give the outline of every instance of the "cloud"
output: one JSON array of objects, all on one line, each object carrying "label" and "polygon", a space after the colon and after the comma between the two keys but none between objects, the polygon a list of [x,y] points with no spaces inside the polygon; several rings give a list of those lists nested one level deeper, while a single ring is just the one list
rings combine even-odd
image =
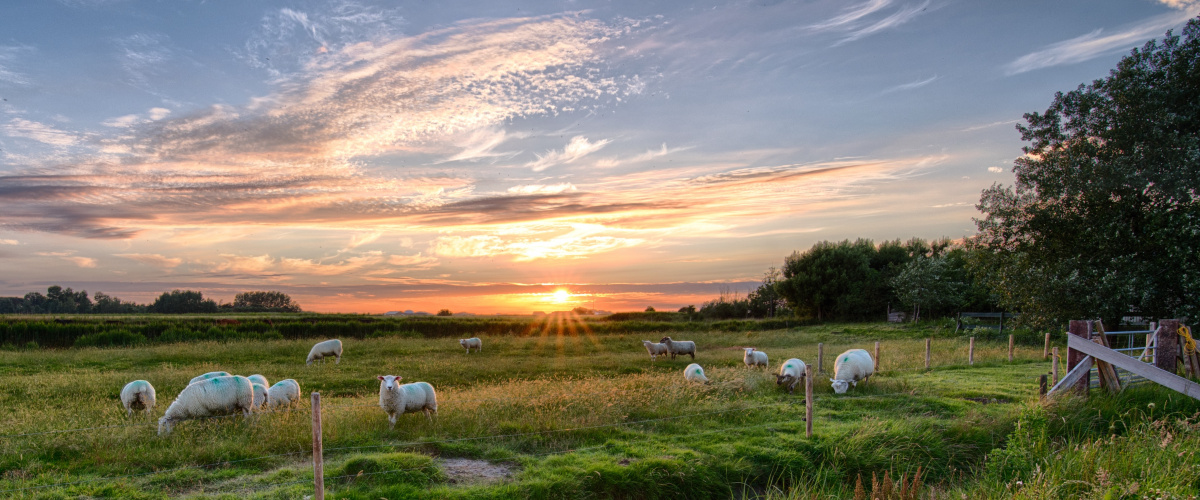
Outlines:
[{"label": "cloud", "polygon": [[842,29],[854,26],[856,22],[865,17],[882,9],[890,4],[892,0],[870,0],[859,5],[849,7],[841,14],[820,23],[809,26],[809,29],[816,31],[833,30]]},{"label": "cloud", "polygon": [[929,7],[931,0],[926,0],[922,3],[905,5],[889,15],[881,19],[874,20],[868,19],[884,11],[892,4],[892,0],[869,0],[864,3],[849,7],[840,14],[819,23],[808,26],[808,30],[815,32],[831,31],[844,33],[844,37],[833,45],[835,46],[861,39],[880,32],[900,26],[917,17]]},{"label": "cloud", "polygon": [[80,138],[77,134],[61,130],[49,125],[20,118],[13,118],[7,124],[0,126],[0,130],[10,137],[17,137],[24,138],[55,146],[73,146],[79,142]]},{"label": "cloud", "polygon": [[29,77],[11,68],[17,60],[20,54],[25,53],[32,52],[32,48],[24,45],[18,45],[14,46],[0,46],[0,83],[4,83],[14,85],[26,86],[31,84]]},{"label": "cloud", "polygon": [[1000,173],[1004,171],[1004,169],[1000,167],[996,166],[990,166],[986,169],[990,172],[995,173]]},{"label": "cloud", "polygon": [[118,50],[117,57],[130,85],[148,91],[152,90],[151,80],[162,75],[166,74],[165,64],[174,58],[174,51],[169,47],[170,41],[166,35],[155,33],[138,33],[114,40]]},{"label": "cloud", "polygon": [[891,87],[882,91],[881,94],[887,94],[895,92],[911,90],[925,86],[939,79],[939,76],[935,75],[935,76],[922,80],[912,82]]},{"label": "cloud", "polygon": [[483,257],[512,256],[515,262],[524,262],[543,259],[581,258],[586,256],[639,245],[646,240],[635,238],[624,238],[601,234],[610,230],[602,226],[578,224],[572,226],[568,233],[554,236],[543,234],[503,238],[495,235],[453,236],[440,237],[433,244],[434,253],[447,257]]},{"label": "cloud", "polygon": [[180,258],[176,257],[168,257],[158,254],[124,253],[126,254],[114,254],[115,256],[130,259],[151,266],[166,269],[172,269],[179,266],[184,261]]},{"label": "cloud", "polygon": [[577,191],[577,187],[570,183],[558,183],[560,184],[546,185],[536,184],[515,186],[508,188],[507,192],[511,194],[554,194]]},{"label": "cloud", "polygon": [[1044,68],[1078,63],[1098,57],[1127,51],[1147,40],[1161,34],[1166,30],[1181,25],[1200,11],[1200,7],[1188,3],[1181,11],[1153,17],[1119,31],[1105,35],[1103,29],[1097,29],[1080,36],[1052,44],[1018,58],[1004,66],[1004,73],[1009,76]]},{"label": "cloud", "polygon": [[262,69],[276,77],[301,71],[310,63],[313,56],[338,52],[353,43],[365,40],[374,41],[396,38],[405,22],[398,9],[365,5],[352,1],[320,2],[308,10],[287,7],[270,11],[262,17],[257,28],[241,48],[234,51],[235,56],[254,68]]},{"label": "cloud", "polygon": [[56,257],[68,262],[70,262],[81,268],[93,268],[97,267],[97,261],[93,258],[74,255],[74,251],[68,251],[64,252],[36,252],[34,255],[50,257]]},{"label": "cloud", "polygon": [[371,243],[379,239],[384,233],[380,231],[376,231],[371,233],[359,234],[353,235],[345,248],[342,249],[343,252],[367,244]]},{"label": "cloud", "polygon": [[390,255],[387,260],[387,264],[411,270],[428,269],[434,267],[439,263],[436,257],[422,255],[420,252],[415,255],[408,256],[402,255]]},{"label": "cloud", "polygon": [[1159,2],[1172,8],[1179,9],[1186,9],[1193,6],[1197,5],[1200,1],[1196,0],[1158,0]]},{"label": "cloud", "polygon": [[19,245],[19,241],[18,240],[10,239],[0,239],[0,245]]},{"label": "cloud", "polygon": [[595,142],[589,142],[585,136],[574,136],[562,150],[551,150],[542,155],[537,155],[538,159],[525,165],[535,172],[540,172],[554,166],[571,163],[594,152],[598,151],[611,142],[611,140],[606,139]]},{"label": "cloud", "polygon": [[510,138],[522,138],[528,136],[524,134],[509,134],[503,129],[491,127],[487,127],[473,130],[466,134],[462,141],[455,145],[461,148],[459,152],[443,160],[439,160],[435,163],[442,163],[454,161],[476,161],[481,159],[514,156],[520,152],[497,152],[493,150]]},{"label": "cloud", "polygon": [[658,150],[648,150],[645,152],[625,159],[611,158],[604,159],[597,162],[597,166],[602,168],[643,162],[666,156],[674,153],[691,149],[692,146],[672,148],[668,148],[664,142]]}]

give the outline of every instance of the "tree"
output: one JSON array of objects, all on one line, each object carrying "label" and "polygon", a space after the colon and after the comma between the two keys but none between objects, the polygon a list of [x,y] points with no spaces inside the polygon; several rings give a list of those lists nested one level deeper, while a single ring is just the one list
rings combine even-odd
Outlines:
[{"label": "tree", "polygon": [[232,307],[237,310],[284,312],[301,312],[300,306],[292,301],[291,297],[285,293],[276,291],[252,291],[250,292],[243,292],[236,295]]},{"label": "tree", "polygon": [[150,312],[159,313],[216,313],[218,309],[216,302],[210,299],[204,299],[201,292],[186,290],[174,290],[170,292],[163,292],[149,307]]},{"label": "tree", "polygon": [[1067,93],[1058,93],[1045,113],[1025,113],[1026,124],[1017,127],[1027,145],[1012,167],[1017,180],[1013,186],[994,185],[982,193],[979,204],[978,234],[973,240],[972,268],[1006,307],[1024,313],[1023,319],[1037,326],[1061,326],[1066,320],[1093,317],[1115,320],[1130,312],[1150,317],[1196,317],[1200,312],[1200,261],[1194,254],[1200,243],[1200,80],[1200,19],[1194,19],[1184,28],[1182,37],[1168,33],[1161,43],[1153,40],[1121,60],[1109,76]]},{"label": "tree", "polygon": [[436,316],[452,316],[452,312],[448,309],[440,309],[436,314]]},{"label": "tree", "polygon": [[649,306],[645,309],[644,313],[645,312],[651,313],[656,312],[655,308],[651,306]]},{"label": "tree", "polygon": [[958,306],[963,301],[963,294],[966,284],[956,280],[952,273],[949,263],[945,257],[924,257],[915,259],[904,265],[890,283],[898,299],[904,304],[913,307],[912,321],[918,321],[922,309],[952,308]]},{"label": "tree", "polygon": [[878,272],[871,267],[871,260],[877,251],[870,240],[860,239],[852,243],[848,239],[837,243],[825,241],[816,244],[806,252],[795,252],[784,260],[783,279],[777,285],[778,292],[798,314],[814,317],[819,320],[838,318],[863,317],[869,310],[882,308],[877,304],[871,304],[872,289],[878,284]]}]

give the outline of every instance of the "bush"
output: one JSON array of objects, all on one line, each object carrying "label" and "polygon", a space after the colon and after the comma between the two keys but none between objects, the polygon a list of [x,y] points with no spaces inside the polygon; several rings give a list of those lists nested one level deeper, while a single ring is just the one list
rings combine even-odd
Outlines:
[{"label": "bush", "polygon": [[145,336],[122,329],[117,329],[91,334],[84,335],[76,339],[74,345],[77,347],[99,347],[128,346],[144,344],[148,341]]}]

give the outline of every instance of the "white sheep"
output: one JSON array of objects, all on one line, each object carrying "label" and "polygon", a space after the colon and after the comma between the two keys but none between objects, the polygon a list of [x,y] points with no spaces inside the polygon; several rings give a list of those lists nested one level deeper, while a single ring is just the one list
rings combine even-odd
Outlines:
[{"label": "white sheep", "polygon": [[267,393],[268,408],[272,410],[280,406],[289,406],[300,401],[300,388],[298,383],[293,379],[285,379],[268,388]]},{"label": "white sheep", "polygon": [[675,341],[668,336],[662,338],[659,342],[666,345],[672,360],[674,360],[677,355],[687,354],[691,356],[691,359],[695,360],[696,347],[694,341]]},{"label": "white sheep", "polygon": [[751,347],[749,348],[744,348],[745,353],[744,356],[744,364],[749,367],[758,366],[767,367],[769,364],[767,353],[761,351],[757,351],[756,348]]},{"label": "white sheep", "polygon": [[133,411],[138,410],[145,410],[146,414],[151,414],[156,403],[156,393],[154,388],[147,380],[135,380],[125,385],[120,393],[120,399],[124,407],[127,411],[127,417],[132,415]]},{"label": "white sheep", "polygon": [[706,377],[702,368],[698,363],[691,363],[685,368],[684,372],[685,380],[692,382],[703,382],[705,385],[710,383],[709,379]]},{"label": "white sheep", "polygon": [[460,345],[465,348],[468,355],[474,347],[480,353],[482,349],[482,342],[480,338],[472,337],[474,338],[463,339],[459,339]]},{"label": "white sheep", "polygon": [[651,358],[652,362],[656,360],[657,356],[662,355],[664,356],[668,354],[668,349],[665,343],[655,343],[648,340],[643,340],[643,343]]},{"label": "white sheep", "polygon": [[193,378],[189,381],[189,385],[196,382],[213,378],[225,376],[229,376],[230,374],[224,371],[213,371],[198,376]]},{"label": "white sheep", "polygon": [[252,387],[254,394],[254,410],[265,410],[268,400],[268,388],[263,384],[252,382]]},{"label": "white sheep", "polygon": [[789,394],[793,393],[796,386],[800,383],[805,381],[806,373],[806,366],[804,362],[796,358],[790,358],[782,364],[778,375],[776,375],[777,379],[777,385],[786,385]]},{"label": "white sheep", "polygon": [[379,403],[381,407],[388,415],[390,426],[393,430],[398,415],[419,410],[423,410],[431,422],[437,411],[436,394],[432,386],[425,382],[418,382],[406,384],[399,384],[403,377],[399,376],[388,375],[377,377],[381,381]]},{"label": "white sheep", "polygon": [[338,339],[331,339],[315,344],[310,351],[307,358],[306,364],[311,365],[314,360],[320,360],[323,364],[323,358],[327,356],[336,356],[336,363],[340,365],[340,360],[343,350],[342,342]]},{"label": "white sheep", "polygon": [[252,383],[260,384],[266,387],[270,387],[270,384],[265,376],[259,374],[255,374],[247,377]]},{"label": "white sheep", "polygon": [[255,406],[254,391],[252,384],[245,376],[226,376],[208,379],[191,384],[184,388],[159,420],[159,435],[169,434],[172,430],[174,423],[189,419],[228,414],[240,411],[248,417]]},{"label": "white sheep", "polygon": [[846,392],[850,385],[856,386],[858,381],[865,381],[874,373],[874,363],[869,353],[862,349],[852,349],[844,352],[835,359],[834,377],[830,379],[834,390],[838,395]]}]

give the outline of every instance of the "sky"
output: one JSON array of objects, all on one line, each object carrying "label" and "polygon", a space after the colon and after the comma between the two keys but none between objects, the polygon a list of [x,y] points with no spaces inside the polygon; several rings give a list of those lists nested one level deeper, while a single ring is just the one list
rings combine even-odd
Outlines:
[{"label": "sky", "polygon": [[280,290],[311,311],[370,313],[411,310],[525,314],[580,306],[612,311],[677,308],[753,289],[768,269],[821,240],[960,237],[972,235],[980,191],[995,183],[1012,183],[1011,162],[1022,154],[1018,125],[1024,113],[1046,110],[1055,94],[1105,76],[1123,55],[1200,14],[1196,0],[1016,1],[915,0],[538,2],[202,1],[60,0],[0,3],[0,296],[20,296],[55,284],[145,303],[167,290],[190,289],[227,303],[242,291]]}]

